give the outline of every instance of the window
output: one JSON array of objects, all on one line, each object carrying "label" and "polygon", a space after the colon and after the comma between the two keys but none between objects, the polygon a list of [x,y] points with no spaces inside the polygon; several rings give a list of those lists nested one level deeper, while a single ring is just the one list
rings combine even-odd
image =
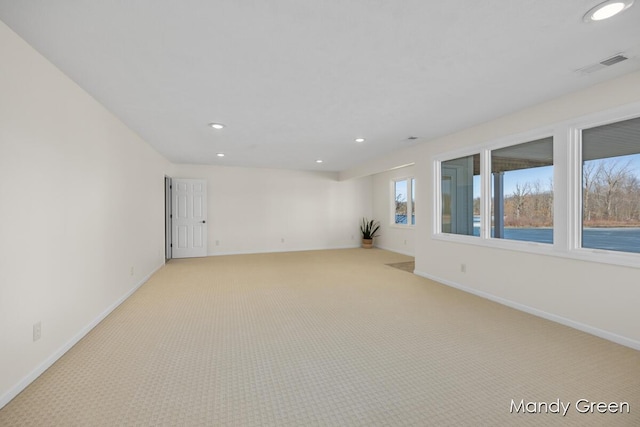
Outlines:
[{"label": "window", "polygon": [[407,179],[395,180],[393,182],[393,194],[394,198],[393,203],[394,215],[393,224],[415,225],[415,179],[411,178],[405,178]]},{"label": "window", "polygon": [[492,220],[491,236],[497,238],[548,243],[553,243],[553,137],[542,139],[491,151],[491,172],[492,194],[491,214]]},{"label": "window", "polygon": [[434,158],[433,238],[470,244],[636,267],[640,267],[640,104],[566,121],[544,129],[539,129],[449,154],[445,153]]},{"label": "window", "polygon": [[582,228],[581,239],[583,248],[640,253],[640,118],[628,120],[583,130],[582,135]]},{"label": "window", "polygon": [[410,207],[411,215],[411,224],[415,226],[415,179],[412,178],[411,181],[411,209]]},{"label": "window", "polygon": [[491,173],[488,177],[491,201],[482,202],[481,179],[481,154],[475,154],[440,162],[440,232],[445,233],[481,237],[481,206],[490,206],[491,226],[490,235],[482,236],[500,239],[529,241],[543,243],[553,243],[553,203],[554,199],[553,186],[553,137],[541,139],[493,150],[482,150],[490,157]]},{"label": "window", "polygon": [[480,200],[480,155],[476,154],[442,162],[440,166],[440,182],[441,204],[440,221],[441,227],[440,232],[454,234],[479,236],[479,223],[475,220],[480,217],[479,203],[475,204],[475,199]]}]

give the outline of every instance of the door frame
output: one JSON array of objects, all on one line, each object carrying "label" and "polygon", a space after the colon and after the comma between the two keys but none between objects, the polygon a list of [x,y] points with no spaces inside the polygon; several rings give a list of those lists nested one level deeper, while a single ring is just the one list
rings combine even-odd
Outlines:
[{"label": "door frame", "polygon": [[164,179],[165,187],[165,204],[164,202],[165,210],[165,262],[169,261],[172,257],[172,178],[165,175]]}]

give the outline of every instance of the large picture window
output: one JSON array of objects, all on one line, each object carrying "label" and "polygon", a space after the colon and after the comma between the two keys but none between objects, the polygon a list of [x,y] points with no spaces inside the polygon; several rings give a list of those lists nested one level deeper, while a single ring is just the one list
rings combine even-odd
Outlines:
[{"label": "large picture window", "polygon": [[445,233],[475,236],[479,236],[479,222],[475,220],[480,217],[479,205],[474,202],[480,198],[480,155],[476,154],[441,162],[441,172],[440,183],[441,205],[440,220],[441,228],[440,232]]},{"label": "large picture window", "polygon": [[407,179],[393,180],[393,195],[394,217],[393,222],[394,224],[411,225],[415,225],[415,179],[411,178],[405,178]]},{"label": "large picture window", "polygon": [[640,105],[623,108],[571,120],[543,129],[538,129],[448,154],[443,153],[434,157],[433,238],[463,243],[636,267],[640,265]]},{"label": "large picture window", "polygon": [[620,122],[583,130],[582,139],[582,247],[607,250],[640,253],[640,118]]},{"label": "large picture window", "polygon": [[492,211],[492,237],[498,238],[546,243],[553,243],[553,137],[538,140],[494,150],[491,153]]}]

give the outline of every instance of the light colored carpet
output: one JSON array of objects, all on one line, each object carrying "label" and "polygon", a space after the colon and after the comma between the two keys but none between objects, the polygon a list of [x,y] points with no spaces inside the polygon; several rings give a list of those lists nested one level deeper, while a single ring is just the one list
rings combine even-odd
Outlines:
[{"label": "light colored carpet", "polygon": [[[411,258],[381,250],[352,249],[175,260],[169,263],[13,401],[0,411],[0,426],[184,425],[189,426],[433,426],[560,425],[565,426],[640,425],[640,352],[505,307],[384,265],[407,261]],[[558,398],[573,405],[566,417],[556,414],[510,414],[510,399],[551,402]],[[578,414],[573,406],[581,398],[598,401],[629,401],[630,414]]]}]

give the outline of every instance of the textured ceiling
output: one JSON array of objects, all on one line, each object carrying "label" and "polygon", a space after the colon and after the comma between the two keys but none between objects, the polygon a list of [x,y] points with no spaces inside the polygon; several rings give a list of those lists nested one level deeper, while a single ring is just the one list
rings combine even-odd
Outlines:
[{"label": "textured ceiling", "polygon": [[[442,2],[407,0],[302,1],[298,0],[182,0],[90,1],[0,0],[0,19],[173,162],[298,169],[342,171],[401,148],[459,130],[632,71],[640,69],[640,5],[636,5],[606,22],[583,24],[582,15],[601,0],[499,0]],[[621,52],[626,53],[631,59],[587,75],[575,71]],[[209,122],[222,122],[228,126],[220,132],[207,127]],[[353,142],[356,137],[366,137],[365,143]]]}]

